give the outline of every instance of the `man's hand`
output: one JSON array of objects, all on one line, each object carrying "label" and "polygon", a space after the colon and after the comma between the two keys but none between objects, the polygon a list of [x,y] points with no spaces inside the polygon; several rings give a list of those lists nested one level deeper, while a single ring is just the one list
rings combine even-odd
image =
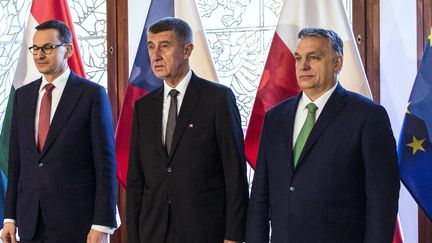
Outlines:
[{"label": "man's hand", "polygon": [[87,243],[108,243],[108,237],[109,237],[108,233],[104,233],[93,229],[92,228],[87,236]]},{"label": "man's hand", "polygon": [[5,243],[16,243],[16,227],[14,223],[5,223],[3,227],[3,230],[1,236],[1,240]]},{"label": "man's hand", "polygon": [[224,243],[240,243],[236,241],[227,240],[224,240]]}]

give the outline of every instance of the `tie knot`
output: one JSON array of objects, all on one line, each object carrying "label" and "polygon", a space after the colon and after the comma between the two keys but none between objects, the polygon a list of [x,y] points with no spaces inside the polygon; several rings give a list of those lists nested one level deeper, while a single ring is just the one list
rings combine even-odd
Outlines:
[{"label": "tie knot", "polygon": [[305,107],[307,108],[309,113],[315,113],[318,108],[314,103],[310,103]]},{"label": "tie knot", "polygon": [[51,92],[55,87],[53,84],[49,83],[44,86],[44,87],[46,91],[47,92]]},{"label": "tie knot", "polygon": [[169,95],[172,97],[176,97],[178,94],[180,92],[175,89],[171,89],[169,92]]}]

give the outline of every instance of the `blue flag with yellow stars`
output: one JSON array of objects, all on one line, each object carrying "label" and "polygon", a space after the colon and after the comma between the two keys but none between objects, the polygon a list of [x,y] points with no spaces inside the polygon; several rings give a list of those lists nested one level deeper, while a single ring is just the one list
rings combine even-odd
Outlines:
[{"label": "blue flag with yellow stars", "polygon": [[431,145],[432,134],[432,48],[431,44],[432,40],[432,32],[428,39],[409,100],[399,140],[398,148],[398,152],[401,180],[418,204],[423,210],[430,220],[432,218],[432,143]]}]

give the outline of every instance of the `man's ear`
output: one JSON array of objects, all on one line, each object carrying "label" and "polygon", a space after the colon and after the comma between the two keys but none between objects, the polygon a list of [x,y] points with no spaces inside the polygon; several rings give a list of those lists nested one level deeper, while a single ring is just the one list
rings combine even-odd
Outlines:
[{"label": "man's ear", "polygon": [[189,43],[185,45],[184,50],[184,59],[186,59],[190,58],[192,52],[194,48],[194,47],[193,43]]},{"label": "man's ear", "polygon": [[67,44],[66,47],[65,59],[69,59],[73,54],[74,49],[73,44]]},{"label": "man's ear", "polygon": [[343,56],[336,56],[335,61],[335,72],[338,73],[341,71],[343,64]]}]

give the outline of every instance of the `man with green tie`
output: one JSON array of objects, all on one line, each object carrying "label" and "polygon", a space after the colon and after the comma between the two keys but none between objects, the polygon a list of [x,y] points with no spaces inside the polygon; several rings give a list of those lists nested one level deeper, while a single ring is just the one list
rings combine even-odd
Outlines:
[{"label": "man with green tie", "polygon": [[302,91],[299,95],[285,100],[267,113],[264,123],[248,213],[246,243],[269,243],[269,230],[271,225],[271,242],[282,243],[309,243],[313,242],[326,243],[392,243],[398,205],[399,177],[395,142],[387,114],[383,107],[364,97],[346,90],[337,82],[337,76],[343,65],[343,41],[334,31],[316,28],[305,28],[298,33],[299,41],[295,52],[296,74],[298,84]]}]

